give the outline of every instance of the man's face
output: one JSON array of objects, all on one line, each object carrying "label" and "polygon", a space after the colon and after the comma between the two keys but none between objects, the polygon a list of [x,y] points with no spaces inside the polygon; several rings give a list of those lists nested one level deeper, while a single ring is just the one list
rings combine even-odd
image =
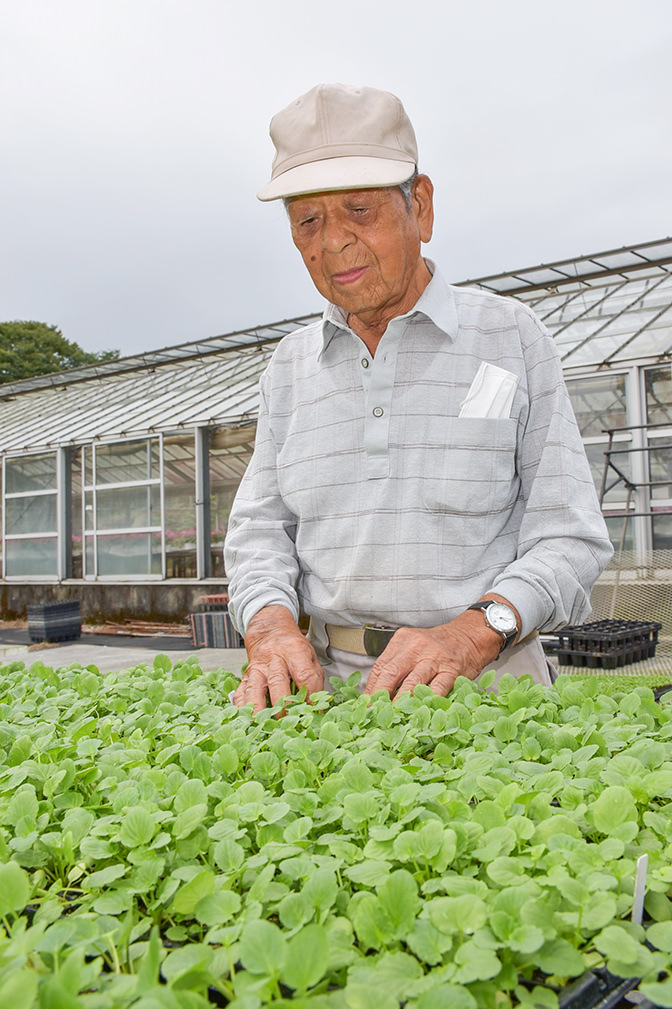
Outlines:
[{"label": "man's face", "polygon": [[432,225],[432,184],[426,176],[418,176],[409,210],[399,188],[381,188],[312,194],[291,199],[288,209],[293,239],[316,287],[326,299],[342,308],[346,313],[364,318],[383,316],[390,318],[408,311],[415,304],[424,284],[417,291],[420,273],[425,274],[426,268],[421,256],[421,242],[430,240]]}]

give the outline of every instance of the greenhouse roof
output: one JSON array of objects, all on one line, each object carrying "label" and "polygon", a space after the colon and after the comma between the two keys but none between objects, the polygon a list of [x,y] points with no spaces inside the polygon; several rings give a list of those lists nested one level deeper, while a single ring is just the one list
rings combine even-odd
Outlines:
[{"label": "greenhouse roof", "polygon": [[672,238],[665,239],[478,279],[465,283],[517,298],[529,305],[543,321],[555,339],[565,368],[608,368],[641,359],[669,360],[672,353]]},{"label": "greenhouse roof", "polygon": [[[0,427],[4,452],[27,452],[61,445],[130,438],[160,431],[173,432],[201,426],[224,428],[248,427],[256,423],[258,379],[279,339],[319,316],[309,315],[55,374],[5,384],[0,387]],[[599,369],[622,366],[635,360],[669,360],[672,356],[672,237],[657,241],[462,282],[457,286],[475,286],[522,300],[538,314],[555,338],[565,369]]]},{"label": "greenhouse roof", "polygon": [[26,452],[100,440],[114,441],[162,432],[188,431],[200,426],[223,428],[248,427],[256,423],[259,377],[279,339],[315,317],[309,316],[116,360],[0,386],[0,427],[3,452]]}]

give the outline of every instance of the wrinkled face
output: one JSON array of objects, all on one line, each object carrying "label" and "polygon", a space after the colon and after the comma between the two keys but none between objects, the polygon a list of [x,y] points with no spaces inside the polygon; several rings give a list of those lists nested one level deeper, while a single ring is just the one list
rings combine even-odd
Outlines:
[{"label": "wrinkled face", "polygon": [[364,189],[314,194],[292,198],[288,206],[292,236],[315,285],[323,297],[342,308],[345,312],[358,316],[375,315],[393,316],[410,310],[419,295],[416,289],[420,272],[426,270],[421,255],[421,242],[430,240],[432,224],[432,186],[427,176],[418,176],[409,210],[399,188]]}]

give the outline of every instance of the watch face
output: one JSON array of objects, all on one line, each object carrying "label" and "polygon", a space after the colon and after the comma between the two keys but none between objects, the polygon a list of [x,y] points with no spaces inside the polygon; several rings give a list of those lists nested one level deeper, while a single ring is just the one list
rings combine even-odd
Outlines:
[{"label": "watch face", "polygon": [[487,609],[487,614],[488,620],[492,627],[501,633],[508,634],[517,631],[517,623],[513,611],[507,606],[501,603],[493,602]]}]

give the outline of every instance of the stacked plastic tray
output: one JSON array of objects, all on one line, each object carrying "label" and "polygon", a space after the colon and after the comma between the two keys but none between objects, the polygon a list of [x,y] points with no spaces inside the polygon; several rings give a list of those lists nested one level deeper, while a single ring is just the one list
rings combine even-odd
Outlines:
[{"label": "stacked plastic tray", "polygon": [[200,595],[199,600],[199,612],[209,612],[226,610],[228,603],[228,593],[219,593],[217,594]]},{"label": "stacked plastic tray", "polygon": [[227,594],[217,594],[200,596],[199,611],[189,614],[192,642],[195,647],[218,648],[242,648],[244,643],[242,638],[235,629],[227,610],[228,598]]},{"label": "stacked plastic tray", "polygon": [[28,629],[30,640],[34,642],[55,642],[75,639],[81,637],[81,617],[79,600],[66,601],[44,604],[27,605]]},{"label": "stacked plastic tray", "polygon": [[566,665],[604,669],[614,669],[633,664],[655,656],[658,634],[662,626],[659,622],[632,621],[609,619],[567,627],[556,633],[557,641],[552,647],[552,655],[562,667]]}]

